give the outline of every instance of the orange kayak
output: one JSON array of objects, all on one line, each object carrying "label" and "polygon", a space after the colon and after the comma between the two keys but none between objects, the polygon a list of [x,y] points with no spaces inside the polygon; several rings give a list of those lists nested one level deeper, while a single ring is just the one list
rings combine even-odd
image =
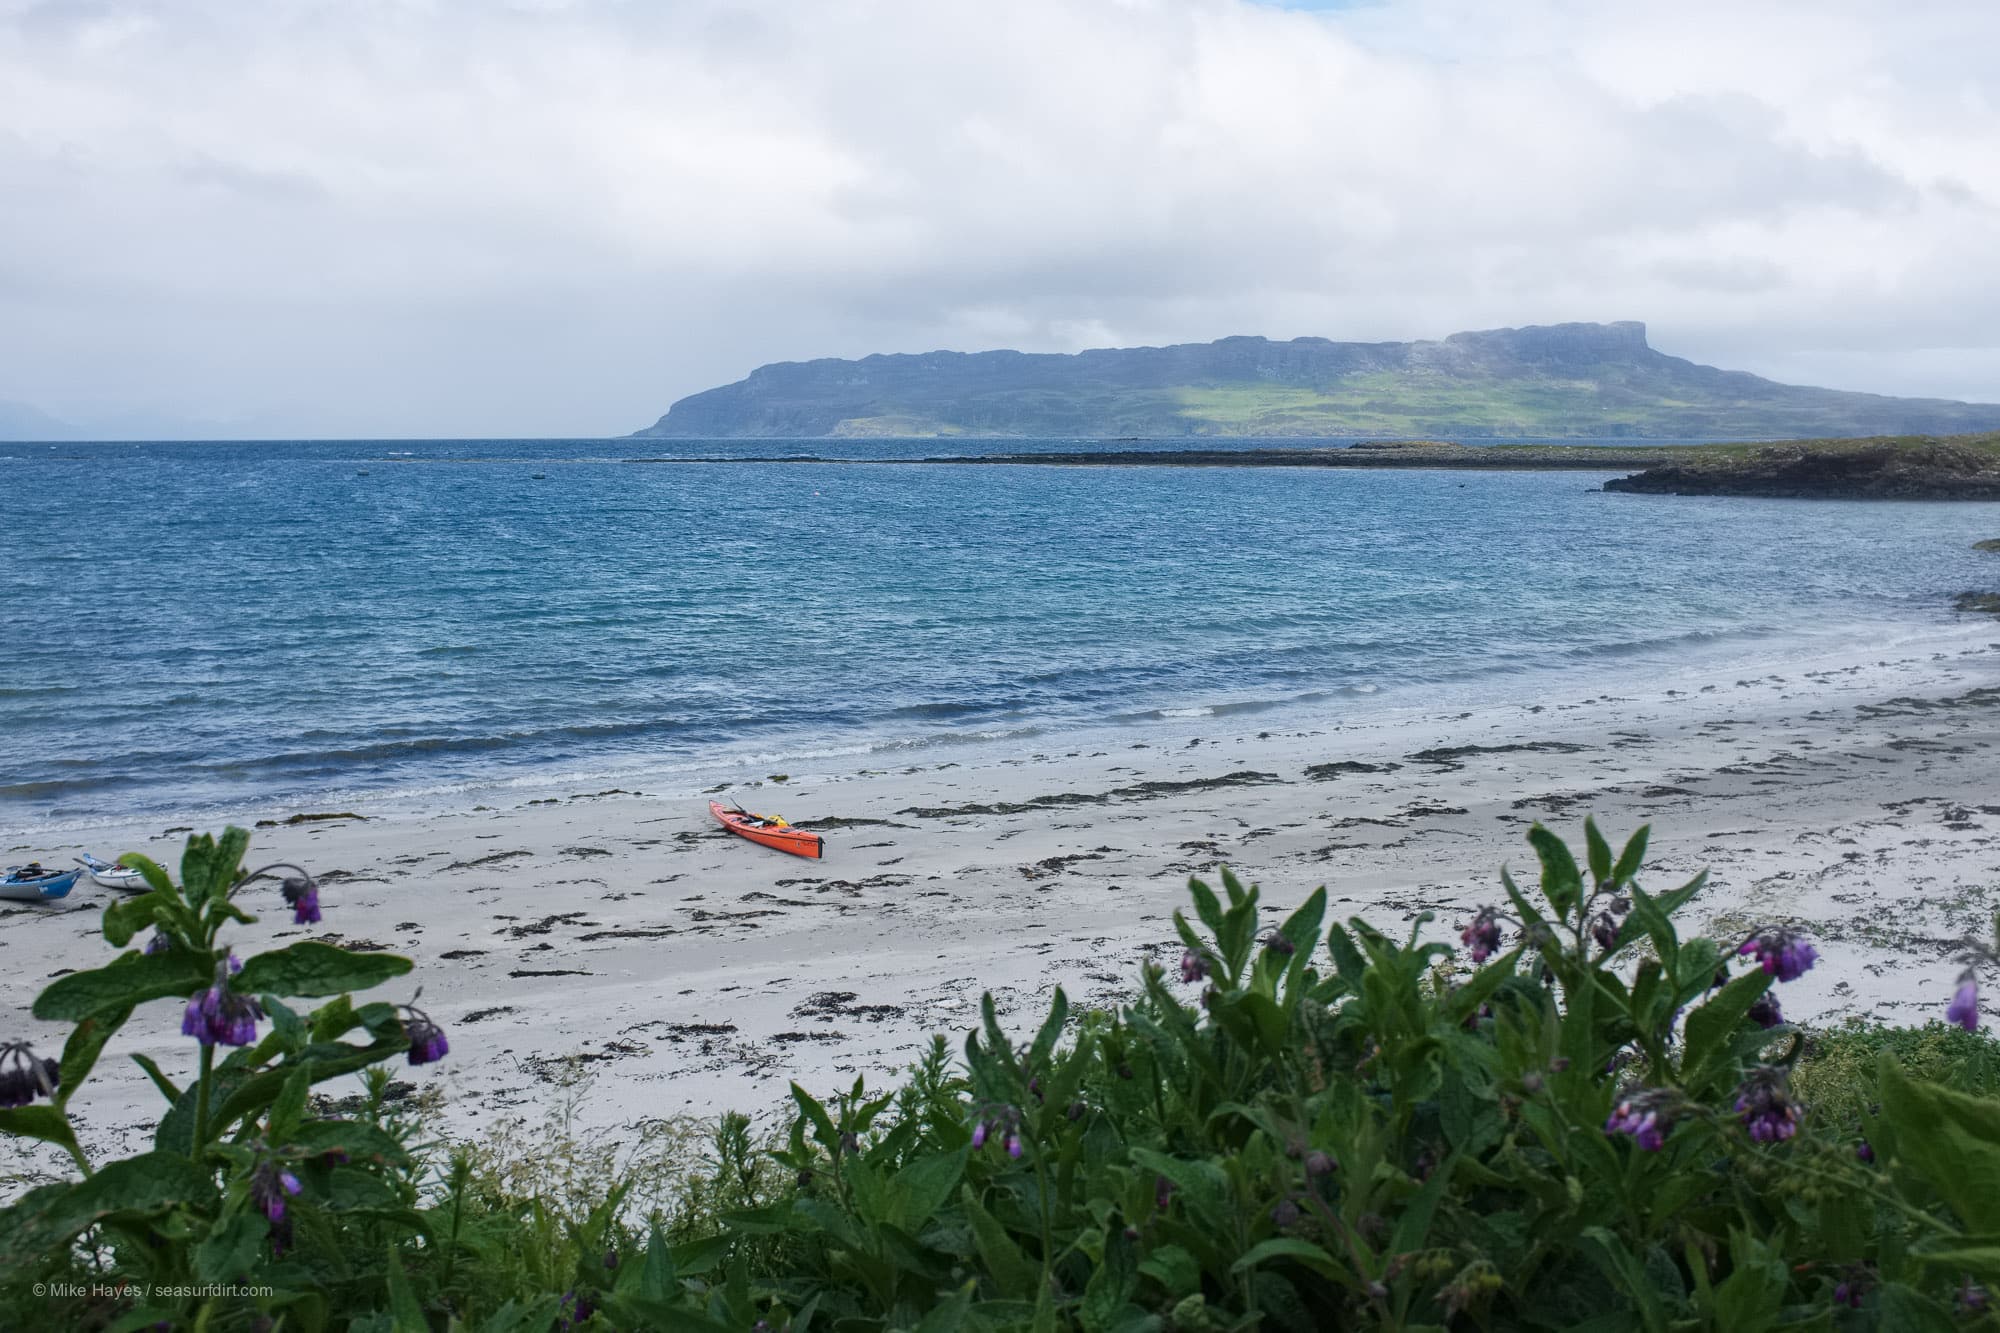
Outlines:
[{"label": "orange kayak", "polygon": [[823,842],[820,835],[789,826],[781,819],[726,808],[716,801],[710,801],[709,807],[715,819],[731,832],[753,842],[795,855],[815,859],[821,858]]}]

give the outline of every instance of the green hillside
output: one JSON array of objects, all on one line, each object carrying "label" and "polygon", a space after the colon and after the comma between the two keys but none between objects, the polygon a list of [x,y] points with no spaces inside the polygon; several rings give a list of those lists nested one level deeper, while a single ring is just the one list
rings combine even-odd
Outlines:
[{"label": "green hillside", "polygon": [[1532,327],[1456,334],[1438,342],[1346,343],[1310,338],[1279,342],[1248,336],[1159,348],[1105,349],[1072,355],[938,352],[768,365],[735,383],[683,398],[640,436],[677,438],[923,435],[1083,438],[1390,436],[1394,437],[1755,438],[1961,432],[2000,427],[2000,405],[1905,398],[1787,385],[1662,354],[1648,346],[1643,325],[1626,322]]}]

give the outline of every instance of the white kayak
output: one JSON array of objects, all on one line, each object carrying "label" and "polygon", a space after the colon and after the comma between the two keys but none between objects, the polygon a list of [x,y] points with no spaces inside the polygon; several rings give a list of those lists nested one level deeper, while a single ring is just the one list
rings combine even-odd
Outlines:
[{"label": "white kayak", "polygon": [[94,882],[101,886],[130,893],[138,893],[146,891],[148,887],[142,873],[138,870],[102,860],[89,854],[84,854],[75,858],[86,870]]}]

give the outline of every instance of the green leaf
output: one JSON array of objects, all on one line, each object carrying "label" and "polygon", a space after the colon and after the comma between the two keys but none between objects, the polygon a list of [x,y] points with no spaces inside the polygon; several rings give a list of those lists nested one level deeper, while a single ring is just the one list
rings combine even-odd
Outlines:
[{"label": "green leaf", "polygon": [[727,1257],[733,1238],[727,1235],[718,1235],[693,1241],[674,1247],[673,1262],[682,1276],[700,1276],[709,1272]]},{"label": "green leaf", "polygon": [[1604,1227],[1588,1227],[1582,1233],[1582,1238],[1589,1243],[1585,1248],[1607,1278],[1633,1302],[1648,1333],[1666,1333],[1667,1317],[1652,1279],[1617,1236]]},{"label": "green leaf", "polygon": [[1535,823],[1528,834],[1528,840],[1540,859],[1542,870],[1541,885],[1545,896],[1556,916],[1563,919],[1578,905],[1582,891],[1582,876],[1570,851],[1562,840],[1540,823]]},{"label": "green leaf", "polygon": [[1947,1201],[1968,1230],[1984,1233],[2000,1232],[2000,1099],[1968,1096],[1933,1084],[1912,1081],[1904,1074],[1891,1052],[1883,1051],[1880,1058],[1878,1084],[1883,1107],[1882,1118],[1893,1131],[1894,1156],[1922,1176]]},{"label": "green leaf", "polygon": [[129,1017],[130,1009],[107,1010],[95,1017],[83,1019],[71,1033],[60,1060],[60,1084],[55,1103],[64,1107],[87,1080],[105,1045]]},{"label": "green leaf", "polygon": [[1788,1282],[1788,1273],[1783,1263],[1773,1257],[1766,1247],[1745,1232],[1734,1232],[1731,1247],[1734,1269],[1726,1280],[1714,1289],[1716,1326],[1734,1333],[1763,1333],[1778,1323]]},{"label": "green leaf", "polygon": [[1141,1273],[1159,1283],[1168,1296],[1177,1298],[1199,1291],[1201,1282],[1201,1270],[1199,1264],[1189,1252],[1177,1245],[1167,1244],[1153,1248],[1138,1268]]},{"label": "green leaf", "polygon": [[916,1327],[915,1333],[957,1333],[962,1328],[969,1308],[974,1284],[968,1282],[950,1296],[935,1304]]},{"label": "green leaf", "polygon": [[[1666,972],[1679,984],[1679,942],[1668,915],[1656,900],[1634,883],[1628,890],[1632,900],[1632,919],[1639,922],[1653,943],[1657,955]],[[1702,981],[1705,986],[1710,978],[1704,977]]]},{"label": "green leaf", "polygon": [[133,1053],[131,1058],[148,1074],[154,1084],[171,1103],[178,1101],[182,1092],[161,1069],[152,1058],[140,1053]]},{"label": "green leaf", "polygon": [[1295,957],[1303,958],[1311,953],[1326,909],[1327,898],[1326,889],[1322,886],[1315,890],[1301,906],[1291,914],[1279,928],[1279,934],[1294,947]]},{"label": "green leaf", "polygon": [[1057,986],[1054,991],[1049,1013],[1033,1041],[1028,1058],[1028,1069],[1031,1074],[1042,1071],[1060,1038],[1069,1013],[1069,1003],[1061,987]]},{"label": "green leaf", "polygon": [[1432,1221],[1458,1160],[1457,1154],[1445,1158],[1434,1170],[1399,1218],[1392,1237],[1391,1248],[1398,1252],[1412,1251],[1425,1247]]},{"label": "green leaf", "polygon": [[961,1189],[960,1197],[973,1233],[974,1243],[1001,1296],[1024,1300],[1032,1299],[1040,1277],[1039,1268],[1031,1263],[997,1220],[981,1205],[969,1184]]},{"label": "green leaf", "polygon": [[518,1305],[510,1298],[479,1325],[479,1333],[542,1333],[554,1320],[560,1305],[560,1296],[548,1295],[526,1305]]},{"label": "green leaf", "polygon": [[302,1071],[310,1083],[319,1083],[388,1059],[408,1049],[408,1041],[400,1036],[362,1046],[336,1042],[314,1044],[292,1059],[222,1086],[225,1092],[211,1118],[210,1131],[220,1137],[239,1120],[259,1114],[276,1099],[290,1078]]},{"label": "green leaf", "polygon": [[1650,831],[1650,824],[1640,827],[1630,838],[1621,852],[1611,874],[1613,885],[1622,884],[1632,879],[1639,870],[1647,848]]},{"label": "green leaf", "polygon": [[172,883],[166,871],[152,859],[140,853],[125,853],[118,858],[118,865],[139,869],[151,890],[171,896],[174,892]]},{"label": "green leaf", "polygon": [[35,1190],[0,1214],[0,1271],[24,1272],[30,1264],[64,1246],[89,1227],[114,1214],[151,1214],[181,1203],[204,1203],[213,1198],[214,1186],[207,1173],[182,1154],[150,1152],[111,1162],[81,1182]]},{"label": "green leaf", "polygon": [[190,902],[198,907],[204,901],[209,891],[212,865],[215,858],[215,843],[211,834],[190,834],[185,845],[181,865],[181,881]]},{"label": "green leaf", "polygon": [[304,1115],[311,1078],[310,1068],[302,1063],[283,1083],[272,1105],[268,1120],[272,1142],[286,1142],[297,1130]]},{"label": "green leaf", "polygon": [[790,1085],[792,1096],[813,1128],[816,1140],[830,1155],[838,1153],[839,1134],[821,1103],[795,1082]]},{"label": "green leaf", "polygon": [[34,1001],[31,1011],[36,1018],[48,1021],[76,1021],[133,1007],[157,998],[190,996],[212,981],[207,961],[178,950],[154,955],[130,954],[102,968],[68,974],[52,982]]},{"label": "green leaf", "polygon": [[1612,866],[1612,856],[1608,843],[1598,829],[1592,817],[1586,816],[1584,824],[1586,839],[1588,864],[1595,884],[1604,885],[1610,878]]},{"label": "green leaf", "polygon": [[195,1251],[196,1274],[206,1283],[228,1283],[248,1276],[254,1272],[267,1250],[270,1226],[260,1215],[239,1213],[212,1229]]},{"label": "green leaf", "polygon": [[154,922],[157,914],[163,907],[170,906],[173,900],[172,892],[156,890],[142,895],[115,900],[105,908],[102,919],[102,934],[113,947],[123,949],[140,929]]},{"label": "green leaf", "polygon": [[1337,921],[1328,929],[1328,948],[1338,974],[1352,989],[1358,989],[1361,977],[1366,970],[1366,962],[1352,938]]},{"label": "green leaf", "polygon": [[893,1179],[890,1188],[892,1203],[890,1221],[903,1230],[914,1233],[930,1220],[956,1188],[963,1173],[968,1150],[961,1149],[955,1152],[925,1158],[902,1168]]},{"label": "green leaf", "polygon": [[278,950],[262,953],[247,960],[232,985],[239,992],[309,997],[332,996],[366,989],[411,971],[413,964],[408,958],[377,952],[356,953],[315,941],[302,941]]},{"label": "green leaf", "polygon": [[1241,1255],[1231,1266],[1232,1274],[1242,1273],[1272,1260],[1289,1259],[1325,1277],[1351,1287],[1357,1285],[1356,1276],[1323,1248],[1300,1239],[1289,1237],[1274,1237],[1260,1242]]},{"label": "green leaf", "polygon": [[1878,1327],[1885,1333],[1952,1333],[1961,1326],[1947,1308],[1905,1284],[1890,1281],[1880,1288],[1876,1299],[1882,1317]]},{"label": "green leaf", "polygon": [[1138,1276],[1132,1242],[1125,1237],[1123,1227],[1112,1229],[1104,1245],[1104,1253],[1087,1283],[1081,1307],[1078,1313],[1080,1325],[1091,1333],[1103,1333],[1114,1325],[1136,1289]]},{"label": "green leaf", "polygon": [[387,1246],[386,1284],[395,1333],[429,1333],[429,1322],[405,1274],[395,1244]]},{"label": "green leaf", "polygon": [[671,1250],[656,1222],[650,1228],[646,1254],[639,1281],[639,1294],[648,1301],[669,1302],[678,1292],[678,1277]]},{"label": "green leaf", "polygon": [[25,1107],[0,1109],[0,1133],[50,1142],[72,1150],[77,1146],[73,1131],[65,1113],[55,1105],[30,1105]]},{"label": "green leaf", "polygon": [[1735,1071],[1728,1069],[1733,1051],[1732,1037],[1746,1020],[1749,1010],[1769,988],[1773,978],[1759,969],[1754,969],[1733,979],[1706,1002],[1691,1012],[1685,1022],[1685,1045],[1682,1063],[1685,1082],[1698,1093],[1701,1087],[1717,1075],[1729,1076]]},{"label": "green leaf", "polygon": [[1194,901],[1197,915],[1213,936],[1219,938],[1223,929],[1223,911],[1213,891],[1201,880],[1191,877],[1188,884],[1189,892]]}]

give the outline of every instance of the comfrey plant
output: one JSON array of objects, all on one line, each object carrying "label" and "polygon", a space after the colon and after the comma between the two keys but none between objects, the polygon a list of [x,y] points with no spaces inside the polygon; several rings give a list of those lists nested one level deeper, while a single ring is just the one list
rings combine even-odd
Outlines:
[{"label": "comfrey plant", "polygon": [[[1136,1003],[1076,1017],[1061,992],[1030,1043],[1014,1045],[989,996],[956,1076],[931,1064],[898,1096],[871,1097],[861,1082],[829,1105],[793,1088],[800,1112],[781,1157],[798,1190],[726,1225],[698,1275],[646,1298],[608,1293],[603,1316],[671,1326],[683,1311],[722,1327],[797,1328],[815,1318],[845,1329],[952,1327],[1179,1330],[1359,1328],[1743,1329],[1817,1325],[1943,1328],[1981,1311],[2000,1259],[1980,1237],[2000,1197],[1911,1168],[1913,1155],[1941,1164],[1940,1123],[1971,1112],[1884,1067],[1883,1108],[1858,1151],[1851,1125],[1816,1126],[1789,1077],[1805,1047],[1773,992],[1815,965],[1813,943],[1781,922],[1729,943],[1680,936],[1671,919],[1702,889],[1702,878],[1657,894],[1641,885],[1645,830],[1617,851],[1587,822],[1584,864],[1548,829],[1532,830],[1540,892],[1501,877],[1506,896],[1459,925],[1456,950],[1430,937],[1425,913],[1399,943],[1359,920],[1328,926],[1324,891],[1272,928],[1260,921],[1259,891],[1224,872],[1221,894],[1194,880],[1173,975],[1149,967]],[[2000,1159],[2000,1109],[1945,1134],[1964,1160]],[[749,1271],[729,1257],[754,1242],[763,1258]]]},{"label": "comfrey plant", "polygon": [[[374,1120],[313,1114],[308,1099],[314,1086],[403,1055],[411,1065],[435,1060],[448,1049],[442,1031],[419,1010],[377,1002],[357,1005],[351,995],[409,972],[408,959],[304,940],[239,959],[226,936],[255,919],[245,908],[264,882],[283,874],[277,892],[300,926],[322,920],[320,885],[293,864],[241,870],[249,834],[231,827],[218,840],[203,834],[187,842],[178,885],[150,859],[130,854],[120,861],[143,872],[149,891],[106,908],[102,934],[121,954],[106,966],[59,977],[31,1006],[35,1019],[72,1025],[59,1058],[41,1056],[23,1039],[0,1049],[0,1132],[58,1145],[76,1165],[76,1180],[37,1187],[0,1214],[0,1274],[60,1263],[80,1241],[101,1268],[160,1291],[245,1282],[274,1289],[264,1298],[173,1296],[128,1312],[120,1327],[231,1327],[284,1315],[309,1327],[323,1320],[330,1272],[348,1262],[338,1254],[301,1254],[301,1229],[326,1237],[366,1227],[372,1248],[397,1225],[409,1162],[403,1143]],[[149,1151],[99,1165],[82,1148],[70,1110],[111,1037],[162,999],[179,1003],[180,1034],[192,1042],[193,1075],[184,1085],[150,1055],[132,1055],[167,1102]],[[143,950],[126,947],[148,928],[152,932]]]}]

